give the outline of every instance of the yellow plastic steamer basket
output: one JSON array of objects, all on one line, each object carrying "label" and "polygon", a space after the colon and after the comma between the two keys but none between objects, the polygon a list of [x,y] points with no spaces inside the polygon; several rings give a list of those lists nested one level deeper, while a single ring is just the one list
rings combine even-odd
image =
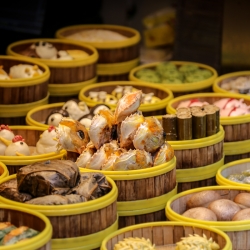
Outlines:
[{"label": "yellow plastic steamer basket", "polygon": [[166,214],[167,218],[171,221],[179,221],[183,223],[198,223],[212,228],[216,228],[226,233],[229,237],[232,243],[233,249],[246,249],[244,250],[250,249],[250,243],[247,239],[250,232],[250,220],[234,221],[211,221],[199,220],[186,217],[181,215],[186,209],[186,204],[188,199],[194,194],[202,191],[213,190],[219,193],[223,199],[228,199],[233,200],[236,195],[242,192],[250,192],[250,187],[248,188],[240,186],[234,186],[213,186],[198,188],[182,192],[176,195],[169,199],[166,206]]},{"label": "yellow plastic steamer basket", "polygon": [[127,227],[120,229],[113,233],[107,236],[103,241],[100,249],[103,250],[114,249],[115,244],[121,241],[125,238],[131,237],[135,238],[136,237],[148,239],[158,248],[163,248],[168,246],[173,247],[176,242],[180,241],[182,237],[186,237],[190,234],[197,234],[201,236],[204,234],[209,238],[212,237],[215,242],[217,242],[221,250],[232,250],[232,244],[228,236],[223,231],[201,224],[195,223],[171,221],[165,222],[161,222],[143,223]]},{"label": "yellow plastic steamer basket", "polygon": [[51,249],[52,226],[50,222],[47,217],[40,213],[36,211],[19,206],[15,206],[4,204],[0,204],[1,221],[13,223],[12,224],[17,227],[22,226],[27,226],[31,228],[40,232],[39,234],[33,237],[21,242],[11,245],[1,246],[1,250],[17,250],[15,249],[24,250],[42,250]]},{"label": "yellow plastic steamer basket", "polygon": [[[11,205],[23,209],[28,209],[38,213],[38,212],[48,217],[52,225],[53,233],[51,242],[52,244],[52,249],[65,250],[69,249],[74,250],[82,249],[85,250],[89,250],[99,248],[103,239],[110,234],[117,230],[118,226],[116,203],[118,192],[117,188],[112,178],[106,177],[112,188],[110,192],[106,195],[90,201],[80,203],[64,205],[38,205],[16,202],[0,196],[0,202],[9,207]],[[16,178],[16,175],[12,175],[0,180],[0,185],[5,182]]]},{"label": "yellow plastic steamer basket", "polygon": [[222,88],[221,86],[222,82],[227,81],[233,80],[239,77],[249,77],[250,75],[250,71],[237,71],[239,72],[227,73],[229,74],[224,74],[220,76],[214,81],[213,86],[213,91],[217,93],[233,93],[229,91]]},{"label": "yellow plastic steamer basket", "polygon": [[38,39],[32,39],[15,42],[9,45],[7,49],[7,54],[17,57],[28,58],[30,57],[20,54],[23,50],[28,48],[32,44],[41,41],[47,42],[53,44],[59,50],[81,50],[87,53],[89,56],[85,58],[76,58],[73,60],[52,60],[48,59],[36,58],[34,60],[41,62],[45,64],[49,67],[51,74],[49,79],[49,83],[48,87],[50,94],[50,102],[66,101],[67,98],[77,97],[81,88],[87,85],[95,83],[97,82],[96,66],[98,58],[98,53],[96,49],[92,46],[87,44],[76,41],[71,41],[63,39],[56,39],[40,38]]},{"label": "yellow plastic steamer basket", "polygon": [[[220,123],[223,127],[225,131],[224,145],[225,163],[231,162],[232,161],[250,157],[250,134],[246,132],[250,129],[250,115],[240,115],[242,116],[226,117],[220,117]],[[196,94],[192,94],[179,97],[173,99],[169,101],[167,108],[167,113],[172,114],[176,114],[176,109],[179,103],[189,100],[193,99],[197,99],[200,101],[206,101],[211,104],[215,101],[219,100],[223,98],[234,98],[239,100],[243,99],[245,104],[250,105],[250,96],[237,94],[227,93],[198,93]]]},{"label": "yellow plastic steamer basket", "polygon": [[164,209],[168,200],[177,193],[176,176],[176,159],[175,157],[169,161],[160,165],[149,168],[136,170],[118,171],[105,171],[80,168],[83,172],[100,172],[114,180],[118,188],[117,208],[119,216],[119,228],[136,224],[138,221],[143,222],[162,221],[166,219]]},{"label": "yellow plastic steamer basket", "polygon": [[96,24],[89,25],[78,25],[70,26],[59,29],[56,33],[56,37],[62,39],[66,39],[68,40],[67,36],[81,31],[88,30],[96,29],[107,30],[119,33],[127,37],[127,39],[120,41],[104,41],[106,42],[92,41],[93,42],[86,41],[82,42],[82,43],[91,45],[97,49],[99,56],[97,67],[98,80],[99,82],[117,80],[127,80],[130,70],[137,66],[139,63],[139,43],[141,39],[140,34],[138,31],[132,28],[123,26],[116,25]]},{"label": "yellow plastic steamer basket", "polygon": [[[8,156],[0,155],[0,162],[4,163],[7,167],[10,174],[12,174],[17,173],[18,169],[22,167],[39,161],[43,161],[57,159],[63,159],[67,156],[67,152],[66,150],[62,150],[59,152],[55,152],[43,154],[26,156]],[[15,135],[21,135],[25,140],[28,146],[35,147],[38,140],[39,140],[40,136],[46,129],[46,128],[34,126],[10,126],[11,129]]]},{"label": "yellow plastic steamer basket", "polygon": [[15,79],[5,80],[0,80],[0,124],[17,125],[25,125],[25,117],[27,113],[31,108],[46,104],[48,103],[49,94],[48,89],[48,82],[50,75],[50,71],[47,65],[31,58],[23,58],[11,56],[0,56],[0,64],[8,74],[10,67],[21,64],[36,65],[43,71],[43,74],[30,78]]},{"label": "yellow plastic steamer basket", "polygon": [[[173,93],[174,97],[182,96],[182,95],[200,92],[211,92],[212,90],[212,86],[215,80],[218,76],[217,71],[213,68],[207,65],[199,63],[194,62],[182,61],[169,61],[179,67],[183,65],[191,64],[196,65],[201,69],[206,69],[212,72],[212,76],[209,78],[202,81],[190,83],[170,84],[158,83],[156,84],[162,85],[166,88],[170,89]],[[129,78],[129,80],[137,82],[145,83],[149,83],[151,82],[146,82],[141,80],[135,76],[136,72],[143,69],[155,69],[156,66],[162,63],[163,62],[155,62],[153,63],[145,64],[134,68],[130,71]],[[153,83],[154,85],[157,83]]]},{"label": "yellow plastic steamer basket", "polygon": [[246,158],[248,159],[236,160],[238,161],[233,161],[224,165],[218,169],[216,176],[216,181],[218,184],[219,185],[232,185],[244,187],[249,189],[250,185],[246,183],[242,183],[231,180],[228,179],[228,176],[231,175],[241,174],[243,171],[250,170],[250,158]]},{"label": "yellow plastic steamer basket", "polygon": [[0,163],[0,179],[7,177],[9,174],[9,172],[5,164],[1,162]]},{"label": "yellow plastic steamer basket", "polygon": [[[172,91],[162,86],[157,85],[148,83],[143,83],[127,81],[112,81],[114,82],[109,82],[99,83],[95,85],[90,85],[83,88],[81,90],[79,94],[79,99],[85,102],[88,106],[92,107],[98,104],[99,104],[103,103],[101,102],[94,101],[88,97],[89,92],[94,91],[105,91],[109,94],[118,86],[132,86],[137,89],[142,90],[142,93],[149,93],[153,92],[155,96],[160,98],[161,100],[158,102],[151,104],[141,104],[139,108],[139,110],[141,110],[145,116],[156,115],[160,115],[165,114],[166,107],[168,103],[173,97]],[[108,104],[112,109],[116,109],[116,104]]]}]

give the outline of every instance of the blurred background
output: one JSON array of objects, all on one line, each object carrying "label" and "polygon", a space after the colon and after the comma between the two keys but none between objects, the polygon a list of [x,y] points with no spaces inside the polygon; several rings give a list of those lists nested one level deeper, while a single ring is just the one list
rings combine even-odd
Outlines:
[{"label": "blurred background", "polygon": [[1,2],[0,15],[0,54],[5,54],[7,46],[11,43],[19,40],[42,37],[47,38],[54,37],[56,30],[66,26],[78,24],[114,24],[128,26],[136,29],[140,32],[142,37],[141,46],[141,63],[147,63],[153,61],[172,60],[184,60],[204,63],[216,68],[219,74],[240,70],[245,70],[249,69],[250,63],[250,35],[248,31],[248,25],[250,22],[250,16],[248,12],[250,5],[250,0],[156,0],[152,1],[146,0],[127,0],[123,1],[109,0],[103,0],[81,1],[71,0],[70,2],[42,0],[31,1],[31,0],[10,0]]}]

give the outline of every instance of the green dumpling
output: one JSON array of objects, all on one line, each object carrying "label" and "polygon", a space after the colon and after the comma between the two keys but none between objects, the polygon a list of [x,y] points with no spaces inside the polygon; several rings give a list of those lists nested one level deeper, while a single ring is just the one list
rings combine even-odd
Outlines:
[{"label": "green dumpling", "polygon": [[135,76],[139,78],[146,75],[146,76],[149,75],[155,75],[156,73],[156,71],[151,69],[140,69],[142,70],[138,70],[135,74]]},{"label": "green dumpling", "polygon": [[184,77],[184,75],[180,72],[177,70],[168,70],[164,72],[163,72],[161,76],[163,77],[161,78],[165,78],[173,80],[174,79],[178,79],[182,81],[183,81]]},{"label": "green dumpling", "polygon": [[12,230],[16,228],[16,227],[9,222],[0,222],[0,240],[7,234]]},{"label": "green dumpling", "polygon": [[197,82],[202,81],[205,79],[203,75],[197,74],[190,74],[190,75],[186,77],[186,82],[189,83]]},{"label": "green dumpling", "polygon": [[213,75],[211,71],[206,69],[199,69],[195,71],[194,74],[199,74],[203,76],[205,80],[206,79],[209,78]]},{"label": "green dumpling", "polygon": [[170,70],[177,70],[177,68],[175,64],[171,62],[162,62],[164,63],[159,63],[156,67],[155,69],[157,70],[155,71],[161,75],[163,75],[164,72]]},{"label": "green dumpling", "polygon": [[141,80],[147,82],[157,83],[161,83],[161,78],[156,74],[152,75],[144,75],[139,78]]},{"label": "green dumpling", "polygon": [[176,79],[172,79],[164,78],[163,80],[162,78],[162,83],[173,84],[178,84],[183,83],[180,79],[174,78]]},{"label": "green dumpling", "polygon": [[192,64],[185,64],[179,67],[179,71],[184,73],[189,72],[193,72],[199,69],[200,68],[196,65]]}]

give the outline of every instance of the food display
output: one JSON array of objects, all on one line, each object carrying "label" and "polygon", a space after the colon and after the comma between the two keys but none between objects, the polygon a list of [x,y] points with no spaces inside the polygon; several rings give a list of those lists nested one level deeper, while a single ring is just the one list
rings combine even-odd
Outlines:
[{"label": "food display", "polygon": [[[227,98],[223,98],[219,100],[209,104],[214,105],[220,108],[220,116],[223,117],[231,117],[243,115],[248,114],[250,114],[250,106],[248,106],[245,102],[244,104],[244,99]],[[177,109],[182,107],[186,107],[201,106],[208,104],[207,102],[203,102],[198,100],[199,99],[192,99],[190,100],[184,101],[180,103],[177,107]]]},{"label": "food display", "polygon": [[[98,91],[100,92],[94,91],[90,91],[87,97],[93,101],[98,102],[102,102],[108,104],[117,104],[120,98],[124,95],[128,93],[134,92],[138,91],[138,89],[132,86],[118,86],[110,93],[105,92],[107,91]],[[153,104],[158,102],[162,100],[156,96],[155,96],[153,92],[150,93],[142,93],[142,97],[141,104]]]},{"label": "food display", "polygon": [[55,139],[56,135],[55,128],[54,126],[51,126],[41,134],[39,139],[37,142],[35,147],[27,145],[24,138],[20,135],[14,135],[14,134],[11,130],[8,125],[1,125],[0,128],[0,155],[9,156],[27,156],[43,154],[55,152],[57,152],[57,142]]},{"label": "food display", "polygon": [[33,229],[26,226],[23,226],[17,227],[9,222],[0,222],[0,246],[7,246],[15,244],[23,241],[33,237],[39,234],[39,232],[38,231]]},{"label": "food display", "polygon": [[59,205],[72,204],[92,200],[102,196],[109,192],[111,188],[104,175],[100,173],[80,173],[78,168],[75,163],[69,160],[50,160],[52,161],[38,162],[20,168],[16,176],[16,179],[9,180],[0,185],[0,195],[11,200],[38,205]]},{"label": "food display", "polygon": [[202,69],[200,68],[195,64],[189,63],[191,64],[185,64],[180,66],[176,66],[174,63],[170,62],[161,62],[154,68],[147,68],[141,69],[135,72],[135,77],[136,77],[143,81],[155,83],[179,84],[183,83],[184,84],[197,82],[205,80],[211,77],[213,74],[210,70],[206,69]]},{"label": "food display", "polygon": [[57,133],[58,149],[64,149],[68,151],[80,153],[80,155],[76,161],[77,167],[99,170],[130,170],[146,168],[162,164],[170,160],[174,157],[174,152],[171,146],[165,140],[165,134],[161,124],[156,117],[144,117],[138,109],[141,103],[142,95],[142,91],[135,91],[124,95],[119,101],[114,112],[110,110],[101,110],[93,118],[88,131],[82,124],[75,120],[67,118],[63,118],[56,129]]},{"label": "food display", "polygon": [[10,67],[8,74],[5,70],[4,72],[3,66],[0,65],[0,80],[6,80],[17,79],[30,78],[38,76],[43,74],[43,71],[39,69],[40,68],[36,65],[23,64],[20,64]]},{"label": "food display", "polygon": [[70,39],[86,42],[98,42],[102,43],[104,42],[123,41],[129,38],[117,32],[111,30],[99,29],[88,29],[80,31],[67,36],[64,36]]},{"label": "food display", "polygon": [[242,94],[246,94],[249,95],[250,93],[250,76],[244,75],[246,76],[242,75],[244,76],[233,77],[222,80],[221,84],[220,82],[220,87],[225,90],[230,92]]},{"label": "food display", "polygon": [[250,194],[246,192],[242,192],[237,194],[232,201],[231,199],[225,198],[215,191],[211,190],[206,190],[193,194],[187,201],[186,206],[186,210],[181,215],[189,218],[207,221],[229,221],[246,220],[250,220],[250,204],[249,202]]},{"label": "food display", "polygon": [[22,51],[20,51],[20,54],[31,57],[36,58],[46,59],[53,60],[72,60],[80,58],[83,59],[89,57],[89,54],[82,50],[59,50],[51,43],[44,41],[39,41],[37,42],[32,44],[27,48]]},{"label": "food display", "polygon": [[164,130],[166,133],[166,139],[171,141],[176,140],[187,140],[203,138],[209,136],[216,134],[219,130],[220,123],[219,122],[220,114],[220,110],[217,106],[213,105],[206,105],[201,106],[183,107],[181,105],[177,109],[176,114],[169,114],[162,116],[162,122]]}]

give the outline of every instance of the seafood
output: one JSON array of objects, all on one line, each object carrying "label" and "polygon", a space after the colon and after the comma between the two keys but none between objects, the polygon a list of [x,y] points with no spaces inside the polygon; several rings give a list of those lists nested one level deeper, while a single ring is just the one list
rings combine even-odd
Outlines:
[{"label": "seafood", "polygon": [[116,171],[132,170],[148,168],[153,166],[152,155],[147,152],[143,150],[135,149],[137,150],[130,150],[121,154],[116,160],[113,165],[113,169]]},{"label": "seafood", "polygon": [[152,250],[156,249],[154,244],[153,246],[151,242],[149,239],[135,237],[136,238],[128,237],[130,238],[125,238],[117,243],[116,243],[113,250],[148,250]]},{"label": "seafood", "polygon": [[[14,134],[11,130],[8,125],[2,125],[4,124],[0,125],[0,155],[4,155],[4,153],[9,143],[8,142],[9,141],[11,141],[14,137],[15,135]],[[7,144],[6,142],[7,141]]]},{"label": "seafood", "polygon": [[196,234],[192,235],[191,234],[187,237],[182,237],[180,242],[177,242],[176,245],[177,245],[176,250],[203,249],[213,250],[217,250],[220,249],[219,245],[211,238],[208,239],[206,235],[204,234],[203,233],[203,237]]},{"label": "seafood", "polygon": [[120,148],[116,150],[115,149],[114,153],[111,154],[107,160],[102,166],[102,170],[110,171],[114,170],[113,167],[114,164],[117,159],[122,153],[126,152],[126,150],[122,148]]},{"label": "seafood", "polygon": [[137,130],[133,140],[133,144],[136,149],[145,150],[148,152],[153,153],[159,149],[163,144],[165,141],[165,134],[161,124],[156,117],[146,117],[144,122],[139,126],[138,130]]},{"label": "seafood", "polygon": [[103,144],[108,142],[112,140],[114,135],[114,117],[113,113],[109,110],[100,110],[98,114],[93,117],[89,130],[89,135],[90,139],[93,143],[98,150]]},{"label": "seafood", "polygon": [[85,168],[87,164],[93,155],[96,151],[96,149],[91,141],[90,144],[89,142],[84,150],[77,159],[76,162],[76,164],[78,167]]},{"label": "seafood", "polygon": [[120,129],[120,145],[122,148],[126,148],[128,149],[133,148],[133,141],[132,141],[136,132],[139,127],[144,121],[145,120],[143,114],[142,116],[141,112],[137,112],[127,117],[126,118],[124,121],[122,121]]},{"label": "seafood", "polygon": [[117,150],[119,147],[117,141],[113,140],[112,142],[108,143],[106,143],[99,149],[95,152],[87,163],[85,167],[86,168],[91,169],[100,170],[105,162],[107,161],[111,154],[113,154],[115,150]]},{"label": "seafood", "polygon": [[154,166],[156,166],[162,164],[171,160],[174,156],[174,150],[170,144],[166,142],[165,142],[155,154],[153,158],[153,162]]},{"label": "seafood", "polygon": [[116,125],[117,124],[121,122],[128,116],[132,114],[137,111],[141,103],[142,97],[142,91],[140,90],[134,92],[125,94],[118,102],[114,113]]},{"label": "seafood", "polygon": [[84,125],[83,125],[78,121],[68,118],[62,118],[57,128],[56,129],[57,137],[56,137],[58,142],[57,149],[59,150],[64,149],[68,151],[80,153],[85,149],[87,144],[90,140],[90,138],[87,130]]}]

